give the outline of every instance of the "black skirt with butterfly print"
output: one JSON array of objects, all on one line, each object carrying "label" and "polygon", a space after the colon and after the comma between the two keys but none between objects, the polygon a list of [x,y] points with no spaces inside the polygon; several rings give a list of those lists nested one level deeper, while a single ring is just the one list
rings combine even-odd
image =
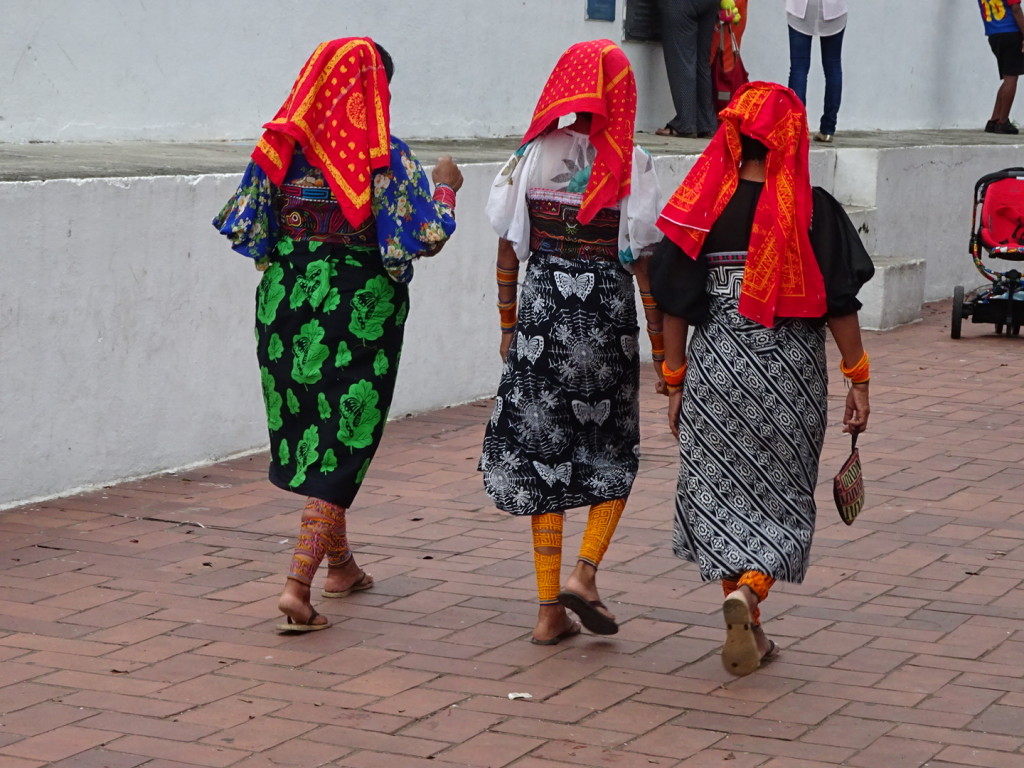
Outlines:
[{"label": "black skirt with butterfly print", "polygon": [[487,426],[480,463],[486,491],[498,508],[516,515],[536,515],[628,497],[637,471],[639,451],[639,361],[637,316],[632,277],[614,257],[575,256],[571,259],[535,251],[529,260],[519,300],[518,323],[503,370],[492,416]]}]

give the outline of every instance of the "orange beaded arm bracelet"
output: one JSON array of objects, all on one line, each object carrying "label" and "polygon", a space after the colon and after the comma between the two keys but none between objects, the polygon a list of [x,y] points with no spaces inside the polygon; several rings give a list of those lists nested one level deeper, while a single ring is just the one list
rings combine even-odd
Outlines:
[{"label": "orange beaded arm bracelet", "polygon": [[509,334],[514,332],[517,322],[517,302],[514,300],[507,303],[498,302],[499,314],[502,334]]},{"label": "orange beaded arm bracelet", "polygon": [[680,387],[683,382],[687,368],[687,363],[685,360],[683,364],[679,369],[673,370],[668,368],[665,362],[662,362],[662,373],[666,384],[670,387]]},{"label": "orange beaded arm bracelet", "polygon": [[[500,266],[496,268],[498,291],[498,305],[502,334],[510,334],[514,332],[517,321],[517,306],[516,293],[518,282],[519,264],[511,269],[505,269]],[[511,295],[511,299],[503,302],[503,297]]]},{"label": "orange beaded arm bracelet", "polygon": [[[646,326],[648,335],[652,349],[652,359],[655,363],[663,362],[665,357],[664,350],[664,345],[663,330],[661,325],[655,325],[648,321]],[[641,290],[640,294],[645,314],[649,317],[658,308],[653,297],[652,293]]]},{"label": "orange beaded arm bracelet", "polygon": [[840,361],[840,372],[853,384],[858,384],[867,383],[870,379],[870,360],[866,350],[858,361],[854,366],[847,368],[844,361]]}]

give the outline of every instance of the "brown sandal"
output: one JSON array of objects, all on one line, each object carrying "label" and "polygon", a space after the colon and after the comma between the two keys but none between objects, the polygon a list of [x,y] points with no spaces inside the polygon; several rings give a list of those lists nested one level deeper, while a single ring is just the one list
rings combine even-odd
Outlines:
[{"label": "brown sandal", "polygon": [[727,634],[721,653],[722,664],[726,671],[737,676],[745,676],[757,670],[760,666],[762,659],[757,646],[752,615],[748,602],[740,593],[734,592],[725,599],[723,606],[723,616],[725,621]]},{"label": "brown sandal", "polygon": [[311,607],[311,613],[305,623],[294,622],[291,617],[286,615],[286,623],[277,625],[278,631],[287,633],[319,631],[327,628],[331,625],[329,620],[321,624],[313,623],[321,616],[315,609]]},{"label": "brown sandal", "polygon": [[675,128],[668,124],[664,127],[655,130],[655,134],[659,136],[678,137],[685,137],[682,133],[678,132]]},{"label": "brown sandal", "polygon": [[558,595],[558,603],[577,614],[583,624],[589,631],[599,635],[614,635],[620,630],[616,621],[600,609],[608,610],[606,605],[600,600],[591,601],[579,594],[570,590],[563,590]]},{"label": "brown sandal", "polygon": [[360,576],[348,589],[336,592],[322,591],[322,596],[326,598],[344,598],[355,592],[367,590],[374,586],[374,581],[372,576],[365,571],[360,571]]},{"label": "brown sandal", "polygon": [[579,635],[582,629],[580,623],[572,620],[569,627],[551,638],[541,640],[531,636],[530,641],[533,644],[545,646],[550,646],[559,644],[562,640]]}]

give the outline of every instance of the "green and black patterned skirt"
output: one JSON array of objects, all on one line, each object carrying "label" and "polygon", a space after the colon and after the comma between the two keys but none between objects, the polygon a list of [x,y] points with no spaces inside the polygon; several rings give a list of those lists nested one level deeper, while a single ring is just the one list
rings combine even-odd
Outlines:
[{"label": "green and black patterned skirt", "polygon": [[391,280],[382,265],[378,248],[285,240],[278,249],[256,292],[257,350],[271,446],[270,481],[278,487],[347,507],[352,503],[379,444],[392,400],[408,308],[408,286]]}]

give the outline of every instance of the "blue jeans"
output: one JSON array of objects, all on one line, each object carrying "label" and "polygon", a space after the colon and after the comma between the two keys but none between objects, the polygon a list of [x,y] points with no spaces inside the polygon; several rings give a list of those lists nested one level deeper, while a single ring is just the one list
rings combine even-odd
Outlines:
[{"label": "blue jeans", "polygon": [[[821,56],[825,80],[824,110],[820,122],[820,133],[835,134],[842,93],[842,43],[845,30],[833,35],[820,38]],[[805,104],[808,76],[810,70],[812,37],[799,32],[789,27],[790,69],[788,87],[792,89]]]}]

